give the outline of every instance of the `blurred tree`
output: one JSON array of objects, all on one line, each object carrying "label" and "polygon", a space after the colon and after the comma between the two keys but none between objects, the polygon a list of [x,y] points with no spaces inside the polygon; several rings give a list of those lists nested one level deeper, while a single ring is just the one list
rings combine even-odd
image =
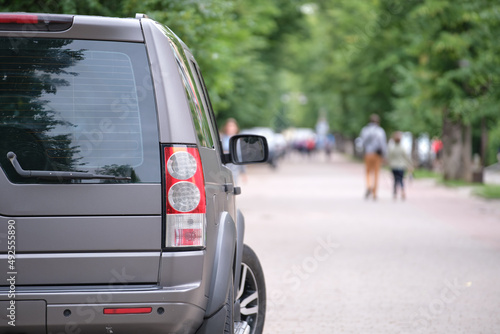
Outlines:
[{"label": "blurred tree", "polygon": [[301,17],[300,8],[301,0],[252,0],[208,0],[202,1],[186,0],[119,0],[115,1],[103,0],[75,0],[47,1],[19,0],[14,3],[0,0],[0,6],[5,11],[18,11],[83,14],[133,17],[136,12],[144,12],[154,19],[167,25],[190,46],[197,59],[204,74],[217,118],[221,121],[229,117],[236,117],[243,127],[258,125],[272,126],[277,117],[283,120],[282,116],[277,116],[281,106],[279,98],[282,91],[279,80],[282,57],[281,47],[286,36],[293,33]]},{"label": "blurred tree", "polygon": [[463,0],[455,3],[450,0],[370,0],[362,1],[340,0],[230,0],[77,0],[45,1],[21,0],[14,2],[0,1],[3,11],[20,11],[132,16],[137,12],[144,12],[173,29],[192,49],[204,74],[218,120],[236,117],[242,127],[261,125],[281,129],[289,125],[313,127],[320,113],[326,115],[331,129],[351,139],[355,138],[371,113],[379,113],[386,131],[405,130],[417,135],[423,132],[444,137],[445,178],[469,178],[472,151],[481,153],[484,164],[493,163],[496,152],[500,95],[500,46],[496,41],[500,28],[500,3],[495,0]]},{"label": "blurred tree", "polygon": [[444,174],[446,179],[471,178],[472,128],[479,129],[477,136],[482,138],[481,151],[485,162],[487,133],[488,129],[495,125],[498,118],[497,106],[499,101],[498,80],[500,73],[498,45],[494,41],[499,32],[500,4],[491,0],[470,0],[457,3],[443,0],[399,1],[390,0],[355,2],[343,0],[324,0],[311,7],[306,25],[307,29],[307,38],[296,35],[289,48],[296,60],[293,64],[294,74],[301,79],[296,90],[306,93],[309,103],[298,113],[305,116],[294,118],[310,126],[316,120],[319,110],[326,110],[330,120],[330,127],[352,138],[356,136],[370,113],[381,113],[384,127],[389,131],[396,129],[442,136],[444,143]]},{"label": "blurred tree", "polygon": [[273,0],[241,0],[237,1],[223,0],[190,1],[172,0],[149,0],[145,1],[129,0],[125,7],[145,12],[153,18],[167,25],[190,46],[204,74],[217,118],[221,124],[228,117],[235,117],[243,128],[256,125],[271,126],[279,111],[280,83],[278,79],[281,63],[279,48],[281,42],[289,30],[300,17],[297,13],[297,1]]},{"label": "blurred tree", "polygon": [[[472,127],[483,127],[483,142],[491,120],[498,117],[497,105],[499,96],[494,84],[500,76],[498,45],[493,41],[500,31],[499,18],[500,5],[496,1],[484,0],[455,2],[445,1],[425,1],[417,5],[412,11],[402,32],[409,36],[405,48],[408,55],[419,60],[410,62],[400,67],[398,81],[394,86],[399,96],[396,105],[408,111],[412,111],[420,122],[428,120],[436,121],[436,116],[442,120],[442,135],[444,147],[444,179],[471,179],[472,138]],[[487,151],[483,146],[482,153],[484,159]]]},{"label": "blurred tree", "polygon": [[302,92],[307,98],[307,103],[297,110],[296,120],[307,126],[312,126],[316,123],[319,113],[325,113],[333,130],[354,139],[358,134],[361,128],[366,124],[369,114],[374,113],[382,114],[389,109],[391,91],[388,74],[379,75],[385,69],[378,63],[379,53],[385,56],[386,45],[379,45],[373,37],[378,34],[377,19],[378,1],[355,2],[347,0],[325,1],[314,4],[310,4],[302,8],[307,18],[304,23],[306,33],[293,35],[289,48],[293,60],[289,67],[298,79],[296,90]]}]

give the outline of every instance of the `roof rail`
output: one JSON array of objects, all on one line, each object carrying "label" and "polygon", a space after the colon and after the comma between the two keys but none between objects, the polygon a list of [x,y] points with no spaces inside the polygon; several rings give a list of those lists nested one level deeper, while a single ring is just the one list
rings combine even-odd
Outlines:
[{"label": "roof rail", "polygon": [[138,19],[147,18],[149,17],[145,14],[141,13],[136,13],[136,14],[135,18]]}]

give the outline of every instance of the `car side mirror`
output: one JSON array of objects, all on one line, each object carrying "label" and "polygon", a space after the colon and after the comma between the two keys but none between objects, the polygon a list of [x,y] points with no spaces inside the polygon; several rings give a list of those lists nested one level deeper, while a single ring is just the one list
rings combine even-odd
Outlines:
[{"label": "car side mirror", "polygon": [[268,158],[268,147],[266,137],[255,135],[236,135],[230,138],[229,149],[229,154],[225,154],[225,163],[232,163],[238,165],[256,163],[266,162]]}]

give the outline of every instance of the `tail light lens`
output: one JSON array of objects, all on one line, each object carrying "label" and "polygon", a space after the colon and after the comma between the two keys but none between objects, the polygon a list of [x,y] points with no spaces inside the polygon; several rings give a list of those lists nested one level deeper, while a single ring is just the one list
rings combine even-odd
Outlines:
[{"label": "tail light lens", "polygon": [[205,189],[202,165],[198,149],[196,147],[176,145],[164,147],[165,167],[165,194],[166,201],[165,245],[168,248],[191,247],[205,247],[206,206]]}]

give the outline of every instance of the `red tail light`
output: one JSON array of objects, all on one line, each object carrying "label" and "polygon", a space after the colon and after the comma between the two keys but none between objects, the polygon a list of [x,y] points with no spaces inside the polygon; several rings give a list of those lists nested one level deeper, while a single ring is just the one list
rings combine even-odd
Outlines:
[{"label": "red tail light", "polygon": [[166,203],[165,246],[169,248],[172,247],[205,247],[206,199],[203,171],[199,152],[196,147],[176,145],[164,147],[165,167],[165,195]]}]

